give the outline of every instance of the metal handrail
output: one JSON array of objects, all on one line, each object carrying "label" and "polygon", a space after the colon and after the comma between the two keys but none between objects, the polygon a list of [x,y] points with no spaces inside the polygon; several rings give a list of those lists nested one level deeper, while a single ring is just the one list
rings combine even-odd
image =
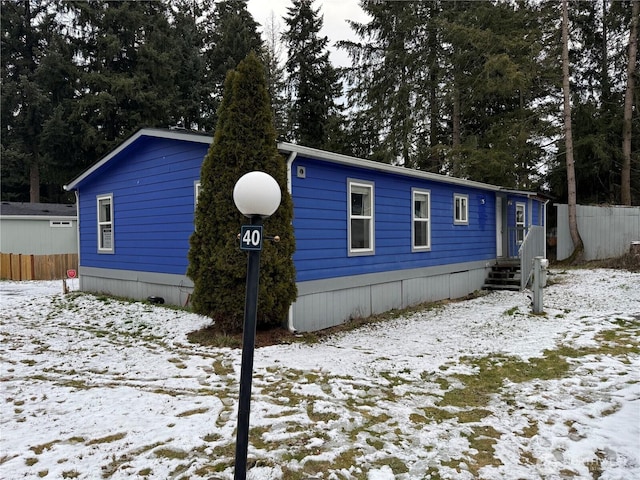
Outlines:
[{"label": "metal handrail", "polygon": [[545,238],[545,228],[542,226],[531,225],[528,229],[521,245],[518,250],[518,257],[520,258],[521,276],[521,290],[526,289],[533,271],[533,261],[536,256],[544,256]]}]

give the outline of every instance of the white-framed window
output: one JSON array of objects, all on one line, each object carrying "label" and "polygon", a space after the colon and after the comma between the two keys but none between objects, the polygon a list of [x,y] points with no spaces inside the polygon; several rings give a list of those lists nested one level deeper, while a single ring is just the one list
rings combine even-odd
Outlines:
[{"label": "white-framed window", "polygon": [[348,180],[348,229],[349,255],[369,255],[374,253],[374,187],[373,183],[359,180]]},{"label": "white-framed window", "polygon": [[198,202],[198,200],[201,190],[201,181],[197,179],[194,183],[194,211],[197,206]]},{"label": "white-framed window", "polygon": [[516,242],[520,245],[523,241],[525,236],[526,218],[525,210],[526,206],[524,203],[517,202],[515,206],[515,215],[516,237]]},{"label": "white-framed window", "polygon": [[54,228],[67,227],[72,227],[72,222],[67,220],[50,220],[50,227]]},{"label": "white-framed window", "polygon": [[430,223],[430,191],[426,190],[412,189],[412,251],[422,251],[430,249],[430,236],[431,232]]},{"label": "white-framed window", "polygon": [[113,194],[97,196],[97,217],[98,239],[98,253],[114,253],[113,216]]},{"label": "white-framed window", "polygon": [[454,224],[459,225],[468,225],[468,195],[454,194]]}]

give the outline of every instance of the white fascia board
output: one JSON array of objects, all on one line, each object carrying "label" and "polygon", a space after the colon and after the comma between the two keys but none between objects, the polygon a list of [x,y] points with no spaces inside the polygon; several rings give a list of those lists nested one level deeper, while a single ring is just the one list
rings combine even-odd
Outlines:
[{"label": "white fascia board", "polygon": [[213,137],[206,135],[176,130],[168,130],[147,128],[143,128],[135,133],[107,155],[97,162],[87,170],[68,184],[63,186],[65,191],[70,191],[75,189],[77,185],[127,148],[142,136],[154,137],[211,144],[213,140]]},{"label": "white fascia board", "polygon": [[395,166],[379,162],[369,160],[365,160],[349,156],[284,142],[278,143],[278,149],[283,152],[290,153],[296,153],[300,155],[335,163],[390,173],[403,176],[407,176],[451,184],[478,188],[491,191],[500,191],[501,187],[489,184],[442,175],[408,168],[400,166]]},{"label": "white fascia board", "polygon": [[58,221],[76,221],[78,217],[74,216],[53,216],[31,215],[0,215],[0,220],[35,220],[44,221],[42,220],[51,221],[49,220]]}]

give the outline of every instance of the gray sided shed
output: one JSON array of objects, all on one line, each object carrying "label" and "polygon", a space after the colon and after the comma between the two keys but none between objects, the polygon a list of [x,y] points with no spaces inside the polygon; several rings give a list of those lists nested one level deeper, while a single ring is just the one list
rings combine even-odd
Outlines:
[{"label": "gray sided shed", "polygon": [[0,252],[5,253],[31,255],[74,254],[78,253],[78,237],[76,205],[38,203],[0,202]]}]

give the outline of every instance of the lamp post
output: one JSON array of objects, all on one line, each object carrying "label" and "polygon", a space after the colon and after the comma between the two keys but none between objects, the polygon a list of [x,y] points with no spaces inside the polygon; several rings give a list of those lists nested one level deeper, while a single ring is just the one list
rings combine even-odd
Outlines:
[{"label": "lamp post", "polygon": [[247,453],[248,449],[250,405],[257,316],[257,306],[259,279],[260,256],[263,238],[262,231],[262,224],[264,219],[272,215],[280,205],[281,197],[281,190],[275,179],[266,173],[258,171],[254,171],[246,174],[239,179],[235,185],[233,193],[234,202],[239,211],[250,219],[250,225],[243,225],[241,229],[240,242],[240,249],[248,251],[248,261],[246,281],[246,291],[243,332],[243,347],[242,354],[236,444],[235,469],[234,480],[246,480]]}]

